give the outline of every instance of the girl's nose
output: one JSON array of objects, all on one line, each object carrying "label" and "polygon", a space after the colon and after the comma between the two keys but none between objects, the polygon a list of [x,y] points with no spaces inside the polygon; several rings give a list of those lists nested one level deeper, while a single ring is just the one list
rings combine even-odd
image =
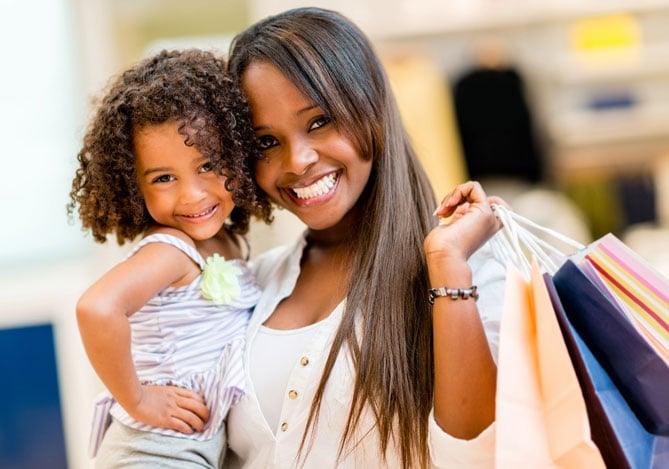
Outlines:
[{"label": "girl's nose", "polygon": [[182,181],[179,192],[180,202],[186,204],[195,203],[203,199],[206,195],[206,188],[204,182],[197,178],[198,177]]}]

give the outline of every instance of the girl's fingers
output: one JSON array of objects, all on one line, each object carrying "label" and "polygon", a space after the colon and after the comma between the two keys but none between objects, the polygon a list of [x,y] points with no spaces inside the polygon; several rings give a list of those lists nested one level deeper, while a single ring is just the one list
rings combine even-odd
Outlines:
[{"label": "girl's fingers", "polygon": [[185,423],[192,430],[190,431],[201,432],[204,428],[205,422],[199,417],[194,413],[184,409],[180,413],[177,418]]},{"label": "girl's fingers", "polygon": [[190,394],[182,395],[178,402],[178,406],[183,409],[196,416],[200,420],[205,423],[208,421],[210,414],[210,409],[206,406],[203,397],[191,391],[187,391]]},{"label": "girl's fingers", "polygon": [[206,405],[203,397],[193,391],[179,387],[173,387],[174,392],[176,399],[175,401],[176,407],[172,408],[170,417],[171,425],[173,429],[186,434],[190,434],[194,432],[201,432],[210,416],[210,410]]}]

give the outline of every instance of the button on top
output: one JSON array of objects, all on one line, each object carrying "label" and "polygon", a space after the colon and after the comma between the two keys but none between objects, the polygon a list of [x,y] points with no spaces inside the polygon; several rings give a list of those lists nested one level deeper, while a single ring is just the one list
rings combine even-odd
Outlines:
[{"label": "button on top", "polygon": [[288,426],[288,425],[285,421],[283,424],[282,422],[280,429],[281,427],[281,431],[285,432],[287,430]]},{"label": "button on top", "polygon": [[288,393],[289,398],[292,400],[296,399],[298,396],[298,392],[295,390],[290,390]]},{"label": "button on top", "polygon": [[309,358],[305,356],[303,356],[300,360],[300,364],[303,366],[307,366],[309,363]]}]

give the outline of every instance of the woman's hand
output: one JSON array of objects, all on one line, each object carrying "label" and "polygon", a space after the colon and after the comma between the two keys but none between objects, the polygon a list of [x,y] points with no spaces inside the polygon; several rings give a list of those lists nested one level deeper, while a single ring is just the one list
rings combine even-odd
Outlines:
[{"label": "woman's hand", "polygon": [[125,409],[135,419],[149,425],[175,430],[187,434],[202,431],[209,418],[209,410],[206,406],[203,398],[194,392],[180,387],[174,386],[142,385],[142,393],[141,398],[134,409]]},{"label": "woman's hand", "polygon": [[493,203],[507,205],[501,198],[492,196],[488,197],[478,182],[470,181],[458,186],[443,199],[435,214],[443,218],[452,217],[449,221],[441,224],[433,229],[426,238],[424,245],[428,263],[432,260],[437,261],[448,259],[464,261],[501,228],[501,222],[495,217],[490,205]]},{"label": "woman's hand", "polygon": [[[434,362],[435,374],[434,419],[443,430],[456,438],[471,439],[488,427],[495,417],[496,368],[475,300],[440,298],[433,305]],[[426,237],[424,245],[428,267],[429,283],[430,287],[468,288],[472,286],[473,274],[467,259],[502,226],[491,209],[490,203],[507,204],[497,197],[487,197],[478,182],[468,182],[458,186],[442,200],[434,215],[452,218],[436,227]]]}]

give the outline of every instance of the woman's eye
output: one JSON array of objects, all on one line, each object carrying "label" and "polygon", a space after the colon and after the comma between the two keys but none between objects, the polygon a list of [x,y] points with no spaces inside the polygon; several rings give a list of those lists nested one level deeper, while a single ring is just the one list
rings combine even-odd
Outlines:
[{"label": "woman's eye", "polygon": [[277,142],[275,138],[269,135],[265,135],[257,138],[258,148],[260,151],[264,151],[269,149],[277,145]]},{"label": "woman's eye", "polygon": [[205,173],[207,172],[211,172],[213,168],[211,162],[206,162],[208,163],[204,163],[200,168],[200,172]]},{"label": "woman's eye", "polygon": [[161,175],[157,177],[152,180],[152,183],[163,183],[170,182],[174,179],[173,176],[166,174],[165,175]]},{"label": "woman's eye", "polygon": [[329,117],[323,116],[319,116],[312,121],[309,128],[310,131],[315,130],[324,126],[328,124],[331,120]]}]

